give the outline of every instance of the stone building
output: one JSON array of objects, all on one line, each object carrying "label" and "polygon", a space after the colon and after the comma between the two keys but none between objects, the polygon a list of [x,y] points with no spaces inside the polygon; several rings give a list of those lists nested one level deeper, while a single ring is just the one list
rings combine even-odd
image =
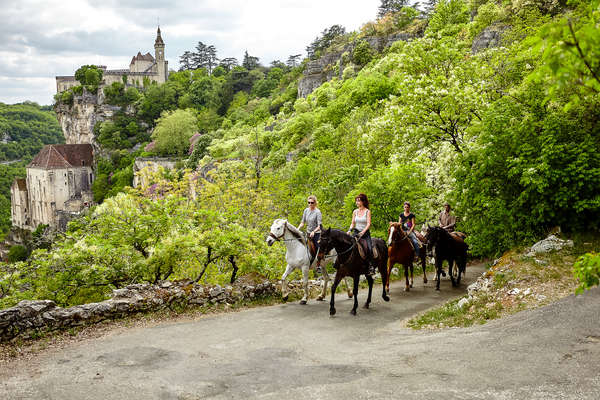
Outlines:
[{"label": "stone building", "polygon": [[94,179],[93,164],[93,148],[91,144],[66,144],[62,145],[47,145],[41,150],[27,167],[27,180],[15,179],[11,188],[12,209],[12,225],[24,229],[32,230],[41,224],[46,224],[55,229],[64,230],[69,219],[78,215],[94,201],[91,186]]},{"label": "stone building", "polygon": [[[143,86],[145,78],[151,82],[164,83],[168,77],[168,61],[165,60],[165,44],[161,36],[160,26],[158,28],[154,46],[155,52],[154,57],[150,53],[142,54],[140,52],[132,58],[128,69],[123,69],[109,70],[104,66],[98,66],[104,71],[101,86],[106,86],[116,82],[123,82],[124,77],[129,85]],[[57,76],[56,81],[57,93],[64,91],[80,84],[73,76]]]}]

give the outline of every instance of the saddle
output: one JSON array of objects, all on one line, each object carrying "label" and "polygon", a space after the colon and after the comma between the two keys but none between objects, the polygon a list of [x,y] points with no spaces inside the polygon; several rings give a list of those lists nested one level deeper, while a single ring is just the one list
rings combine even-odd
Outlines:
[{"label": "saddle", "polygon": [[466,239],[466,234],[463,233],[458,231],[454,231],[449,233],[451,234],[451,235],[456,237],[462,240]]},{"label": "saddle", "polygon": [[[366,240],[360,239],[354,236],[361,259],[365,260],[367,259],[368,247]],[[373,259],[378,259],[379,257],[376,247],[373,247],[372,250],[373,255]]]},{"label": "saddle", "polygon": [[310,257],[310,263],[312,264],[313,261],[316,256],[316,252],[317,250],[315,245],[313,241],[309,239],[310,240],[307,240]]}]

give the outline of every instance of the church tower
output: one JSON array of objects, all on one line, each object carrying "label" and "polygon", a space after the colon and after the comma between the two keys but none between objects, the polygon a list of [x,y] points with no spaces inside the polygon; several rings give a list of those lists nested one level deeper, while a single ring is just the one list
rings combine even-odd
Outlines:
[{"label": "church tower", "polygon": [[157,35],[154,46],[155,50],[155,61],[157,66],[158,80],[159,83],[163,83],[167,80],[168,68],[168,61],[165,60],[165,52],[164,54],[165,45],[163,40],[161,36],[160,25],[157,30]]}]

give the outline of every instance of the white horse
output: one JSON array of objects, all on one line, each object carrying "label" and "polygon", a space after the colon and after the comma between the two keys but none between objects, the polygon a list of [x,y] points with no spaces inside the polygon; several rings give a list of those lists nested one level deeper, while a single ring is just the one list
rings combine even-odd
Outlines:
[{"label": "white horse", "polygon": [[[303,280],[304,296],[299,304],[306,304],[309,296],[308,285],[308,279],[309,269],[315,268],[317,261],[317,256],[311,264],[309,252],[306,241],[301,231],[284,219],[276,219],[272,224],[269,235],[266,240],[268,245],[270,246],[277,241],[284,241],[287,250],[286,255],[287,266],[282,278],[282,295],[285,301],[289,297],[289,292],[286,277],[295,269],[301,269],[303,276]],[[323,301],[326,295],[329,278],[325,265],[321,268],[323,279],[322,293],[317,297],[317,301]],[[333,249],[326,257],[334,263],[337,257]]]}]

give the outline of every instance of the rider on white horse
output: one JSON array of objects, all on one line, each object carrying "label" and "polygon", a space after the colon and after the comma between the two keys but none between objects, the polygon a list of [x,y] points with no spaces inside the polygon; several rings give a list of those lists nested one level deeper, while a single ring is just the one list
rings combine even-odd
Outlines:
[{"label": "rider on white horse", "polygon": [[[314,254],[310,255],[312,256],[311,262],[315,258],[319,248],[320,228],[322,224],[322,216],[321,212],[317,207],[318,204],[316,196],[310,195],[307,200],[308,207],[304,209],[301,222],[298,227],[300,231],[306,223],[306,231],[310,240],[311,240],[314,245]],[[318,260],[317,262],[315,275],[320,272],[320,265]]]}]

